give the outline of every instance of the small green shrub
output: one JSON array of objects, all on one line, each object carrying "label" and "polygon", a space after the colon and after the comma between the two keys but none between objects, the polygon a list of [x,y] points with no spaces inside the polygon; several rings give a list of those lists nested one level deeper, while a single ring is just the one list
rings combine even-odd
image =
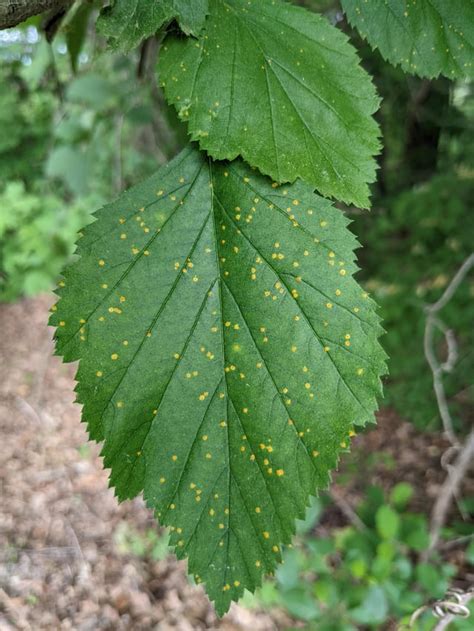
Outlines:
[{"label": "small green shrub", "polygon": [[[384,205],[375,209],[376,217],[356,216],[356,230],[371,246],[362,251],[363,273],[367,287],[378,301],[387,334],[384,339],[384,346],[390,358],[390,376],[385,393],[386,401],[418,427],[435,429],[441,424],[432,385],[432,376],[423,353],[423,339],[425,323],[424,305],[438,299],[461,264],[472,252],[474,221],[471,204],[474,193],[474,178],[467,172],[462,174],[450,173],[435,176],[428,182],[385,201]],[[471,275],[442,312],[441,316],[446,325],[454,331],[459,345],[459,358],[454,371],[443,378],[458,429],[471,418],[474,411],[474,392],[471,376],[474,370],[474,285]],[[441,359],[445,351],[440,335],[438,351]]]},{"label": "small green shrub", "polygon": [[[395,486],[387,499],[379,487],[370,487],[357,510],[365,528],[359,529],[352,525],[332,532],[331,536],[315,536],[313,532],[328,498],[316,501],[306,522],[300,523],[299,532],[294,547],[286,549],[283,555],[283,565],[277,570],[275,582],[266,582],[255,597],[247,597],[245,601],[248,606],[282,607],[292,616],[307,623],[306,629],[317,631],[356,631],[361,628],[381,630],[388,621],[407,620],[418,607],[444,595],[456,570],[454,566],[436,557],[429,564],[416,560],[429,544],[428,521],[425,515],[407,511],[407,506],[414,489],[406,482]],[[419,631],[432,628],[433,616],[428,613],[416,628]]]},{"label": "small green shrub", "polygon": [[90,218],[87,202],[68,205],[55,195],[27,193],[23,182],[13,181],[8,183],[5,189],[0,195],[0,301],[11,301],[23,295],[33,295],[50,289],[64,264],[72,255],[77,232]]}]

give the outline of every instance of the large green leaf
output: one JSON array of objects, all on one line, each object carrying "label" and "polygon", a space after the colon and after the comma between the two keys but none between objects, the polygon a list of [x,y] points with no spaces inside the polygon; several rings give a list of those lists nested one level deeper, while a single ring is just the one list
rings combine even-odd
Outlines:
[{"label": "large green leaf", "polygon": [[93,3],[85,2],[76,6],[73,12],[71,10],[71,17],[68,19],[64,29],[67,46],[72,69],[75,74],[77,70],[78,60],[85,40],[87,35],[87,31],[90,17],[94,9]]},{"label": "large green leaf", "polygon": [[138,45],[143,39],[152,35],[167,22],[176,18],[182,30],[187,34],[197,35],[203,27],[208,8],[208,0],[146,0],[115,0],[112,5],[103,9],[97,23],[99,31],[109,39],[109,43],[114,47],[124,50],[128,50]]},{"label": "large green leaf", "polygon": [[378,107],[378,98],[368,75],[361,67],[354,48],[348,43],[346,36],[320,16],[278,0],[210,0],[208,18],[197,42],[171,34],[166,38],[160,57],[159,78],[168,100],[176,105],[180,118],[188,122],[191,137],[216,159],[233,159],[240,155],[253,166],[280,182],[293,181],[299,177],[313,184],[322,194],[364,207],[368,206],[369,193],[367,184],[375,179],[375,162],[372,156],[379,150],[378,128],[371,115]]},{"label": "large green leaf", "polygon": [[399,64],[407,72],[428,77],[435,77],[442,74],[450,78],[473,76],[474,32],[474,0],[341,0],[343,8],[351,24],[356,27],[373,48],[378,48],[383,57],[395,65]]},{"label": "large green leaf", "polygon": [[77,390],[91,438],[103,442],[104,466],[111,468],[111,484],[121,500],[142,492],[161,522],[172,529],[171,541],[179,558],[189,556],[189,571],[205,584],[220,614],[247,588],[253,590],[279,561],[281,544],[290,542],[297,518],[303,518],[310,495],[328,484],[328,471],[336,465],[338,453],[347,446],[352,427],[372,419],[385,358],[377,340],[380,330],[373,303],[353,279],[355,241],[343,213],[301,183],[281,188],[241,163],[213,163],[192,147],[149,179],[97,213],[97,220],[86,228],[78,246],[79,260],[66,270],[50,322],[56,326],[57,351],[68,361],[80,360]]}]

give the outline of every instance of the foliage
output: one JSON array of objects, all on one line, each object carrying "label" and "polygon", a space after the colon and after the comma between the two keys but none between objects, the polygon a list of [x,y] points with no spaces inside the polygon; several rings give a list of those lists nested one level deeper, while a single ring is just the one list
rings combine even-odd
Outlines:
[{"label": "foliage", "polygon": [[76,3],[67,17],[65,28],[64,28],[67,47],[73,72],[76,73],[78,69],[78,63],[80,54],[83,48],[91,15],[94,9],[94,5],[91,0],[90,2]]},{"label": "foliage", "polygon": [[[285,546],[282,551],[282,562],[273,579],[267,581],[252,595],[247,592],[241,601],[246,607],[273,610],[277,607],[283,610],[307,631],[356,631],[360,629],[389,629],[395,621],[403,628],[418,607],[444,597],[456,570],[455,566],[436,555],[429,562],[419,561],[429,542],[429,525],[425,514],[415,513],[409,509],[415,489],[409,484],[401,481],[385,494],[380,487],[367,487],[356,509],[362,525],[351,525],[327,530],[325,519],[334,507],[328,494],[313,500],[304,520],[296,522],[296,536],[292,546]],[[114,536],[116,545],[122,554],[147,559],[162,559],[166,556],[169,537],[167,532],[158,533],[153,528],[140,533],[121,523]],[[413,631],[431,631],[437,622],[429,609],[412,626]],[[469,620],[457,619],[449,628],[455,631],[468,631],[473,623]],[[472,562],[474,542],[465,551],[466,562]]]},{"label": "foliage", "polygon": [[0,134],[0,187],[9,180],[31,180],[38,177],[41,172],[41,164],[46,158],[50,140],[55,102],[54,96],[49,93],[36,93],[15,69],[16,64],[9,67],[0,66],[0,128],[9,132]]},{"label": "foliage", "polygon": [[152,146],[153,134],[148,138],[149,130],[152,125],[152,104],[149,91],[130,78],[134,70],[130,62],[119,60],[110,68],[106,65],[104,69],[111,70],[110,79],[97,71],[82,74],[69,83],[62,106],[62,117],[54,131],[54,143],[45,165],[46,175],[63,186],[65,194],[80,198],[92,195],[98,200],[94,203],[102,203],[116,191],[155,169],[157,156]]},{"label": "foliage", "polygon": [[[282,607],[292,616],[306,622],[305,629],[319,631],[355,631],[360,628],[381,629],[389,621],[407,621],[412,613],[421,605],[444,595],[455,570],[453,566],[436,558],[428,564],[415,559],[428,546],[428,523],[425,515],[409,512],[407,508],[413,489],[410,485],[401,482],[392,489],[388,499],[379,487],[370,487],[357,510],[363,524],[363,529],[352,525],[337,530],[330,536],[314,536],[313,531],[318,531],[318,522],[328,501],[323,498],[313,505],[313,511],[305,523],[300,522],[294,547],[285,549],[283,556],[283,563],[276,573],[276,580],[265,584],[253,598],[246,597],[244,601],[248,606]],[[432,629],[435,621],[432,614],[428,614],[414,627],[415,631]],[[464,622],[453,624],[453,629],[468,629]]]},{"label": "foliage", "polygon": [[114,0],[113,4],[103,9],[98,21],[99,31],[108,38],[111,46],[127,51],[138,45],[143,39],[152,35],[165,24],[176,17],[184,33],[197,35],[202,28],[208,11],[208,0],[162,0],[159,4],[154,0]]},{"label": "foliage", "polygon": [[148,528],[144,533],[136,531],[125,522],[121,522],[118,526],[114,534],[114,539],[115,545],[120,554],[127,555],[131,555],[156,561],[159,561],[167,557],[168,552],[168,536],[160,532],[155,528]]},{"label": "foliage", "polygon": [[[152,126],[152,101],[149,91],[134,79],[135,67],[133,60],[102,58],[101,64],[95,64],[97,73],[89,72],[70,82],[62,99],[49,87],[51,66],[41,61],[45,55],[42,40],[25,46],[21,54],[23,59],[30,45],[34,51],[31,65],[23,66],[14,58],[5,57],[0,73],[0,117],[2,129],[9,131],[0,136],[0,168],[2,189],[0,184],[0,300],[6,301],[48,290],[57,279],[60,271],[73,253],[77,232],[89,219],[90,209],[111,196],[118,186],[125,185],[155,168],[156,160],[154,145],[150,145],[148,128]],[[118,165],[117,147],[125,149]],[[33,90],[38,83],[50,89]],[[43,182],[46,175],[54,190]],[[66,58],[60,70],[67,72]],[[97,74],[101,70],[111,78],[106,78]]]},{"label": "foliage", "polygon": [[68,362],[81,358],[77,390],[92,439],[105,441],[102,453],[118,498],[130,498],[141,492],[162,523],[174,527],[171,542],[179,558],[189,556],[189,570],[204,583],[219,612],[225,612],[232,600],[260,583],[262,574],[272,572],[280,557],[280,545],[290,541],[295,518],[304,516],[309,495],[328,483],[328,469],[335,467],[338,451],[347,444],[353,425],[364,425],[373,413],[385,356],[376,342],[381,329],[371,300],[352,279],[354,239],[341,212],[302,183],[278,188],[239,162],[226,165],[206,161],[196,149],[186,150],[154,176],[96,214],[98,220],[86,229],[77,249],[81,261],[66,270],[51,323],[57,327],[57,350]]},{"label": "foliage", "polygon": [[[390,357],[390,386],[386,390],[386,401],[421,427],[437,428],[439,416],[432,390],[432,377],[426,369],[426,360],[423,353],[424,317],[424,305],[437,300],[458,268],[472,251],[474,220],[471,203],[474,193],[474,181],[471,175],[444,174],[436,176],[429,182],[385,201],[385,207],[378,212],[376,219],[357,216],[355,231],[365,235],[372,248],[365,250],[363,268],[367,286],[379,302],[387,331],[384,346]],[[442,312],[443,322],[455,332],[459,348],[459,359],[454,371],[443,378],[456,420],[463,419],[467,428],[474,409],[474,391],[472,385],[472,375],[474,371],[474,331],[472,325],[474,318],[474,285],[468,278],[465,286],[454,297]],[[440,345],[439,352],[442,358],[445,348]]]},{"label": "foliage", "polygon": [[322,17],[278,0],[259,0],[253,3],[246,0],[211,0],[209,17],[198,41],[171,33],[165,40],[159,66],[159,78],[168,100],[176,106],[181,119],[187,122],[191,137],[215,159],[233,159],[240,155],[250,164],[279,182],[292,181],[299,177],[315,186],[321,194],[363,207],[369,205],[369,190],[367,184],[375,179],[375,162],[372,157],[379,149],[378,128],[371,116],[378,106],[378,99],[369,77],[359,64],[353,47],[349,45],[345,36]]},{"label": "foliage", "polygon": [[[364,67],[372,70],[384,102],[378,117],[387,139],[375,192],[375,216],[370,220],[351,207],[357,231],[371,247],[362,257],[366,283],[379,296],[391,330],[388,346],[394,355],[393,399],[411,401],[414,391],[396,387],[399,377],[421,372],[422,352],[408,366],[402,350],[421,341],[421,302],[437,295],[446,277],[446,244],[460,258],[470,246],[466,201],[471,190],[465,123],[472,115],[466,106],[461,120],[449,81],[423,82],[385,64],[352,33],[350,42],[336,2],[306,0],[312,10],[328,11],[330,20],[280,0],[162,0],[114,0],[101,12],[96,26],[116,54],[104,54],[104,39],[86,37],[101,3],[76,3],[67,18],[56,51],[41,40],[33,58],[15,53],[2,80],[15,88],[2,98],[4,125],[16,125],[0,152],[10,181],[2,194],[15,203],[34,234],[5,214],[5,297],[42,287],[57,270],[57,257],[44,254],[57,233],[62,259],[70,257],[75,209],[97,206],[167,161],[187,137],[179,128],[179,118],[198,145],[184,150],[175,161],[101,210],[78,244],[79,260],[65,271],[53,317],[59,350],[67,360],[80,358],[79,393],[92,438],[105,441],[103,454],[119,499],[143,492],[160,521],[173,527],[171,542],[215,600],[220,614],[247,588],[254,589],[264,572],[273,570],[312,492],[325,485],[340,452],[346,450],[353,425],[371,421],[384,360],[376,339],[380,329],[372,302],[353,280],[355,242],[342,211],[313,192],[368,208],[370,184],[374,179],[380,132],[373,116],[380,100]],[[389,59],[425,76],[467,77],[471,72],[472,49],[460,47],[459,15],[427,21],[426,38],[418,42],[418,10],[427,9],[425,0],[409,4],[403,30],[383,12],[398,12],[402,0],[360,4],[347,0],[343,3],[351,22]],[[384,580],[398,570],[395,562],[408,544],[401,537],[404,519],[393,503],[377,505],[375,521],[362,517],[379,539],[348,605],[343,624],[377,624],[392,606]],[[7,170],[29,154],[44,163],[54,196],[42,184],[43,169]],[[157,72],[171,107],[166,107],[153,77],[153,53],[163,39]],[[366,550],[363,533],[348,533],[351,548]],[[460,368],[472,366],[465,329]],[[471,404],[464,391],[454,401],[463,415]],[[62,207],[65,224],[51,225],[52,208]],[[447,236],[461,221],[467,238]],[[417,581],[429,583],[430,569],[421,569]],[[333,548],[345,558],[345,535]],[[47,99],[34,93],[39,86],[50,86]],[[449,44],[428,51],[434,37]],[[425,274],[440,253],[435,276]],[[468,323],[468,308],[452,324]],[[454,375],[451,393],[466,382]],[[16,127],[37,125],[37,136]],[[455,224],[442,218],[447,204]],[[436,252],[420,248],[422,236]],[[415,49],[423,49],[423,63],[417,63]],[[428,375],[417,403],[428,392]],[[391,552],[379,561],[379,549]],[[365,61],[360,65],[354,43]],[[33,106],[17,108],[24,99]]]},{"label": "foliage", "polygon": [[356,27],[374,48],[378,48],[384,58],[395,64],[400,64],[404,71],[427,77],[436,77],[441,73],[450,78],[474,76],[473,50],[474,30],[474,2],[469,0],[397,0],[340,0],[351,24]]},{"label": "foliage", "polygon": [[48,194],[37,195],[26,192],[23,182],[18,181],[10,181],[0,197],[0,300],[5,301],[13,300],[20,295],[32,295],[50,289],[52,279],[57,278],[65,259],[71,256],[73,249],[73,241],[78,231],[89,219],[88,204],[76,204],[71,207],[65,207],[61,199],[54,195]]}]

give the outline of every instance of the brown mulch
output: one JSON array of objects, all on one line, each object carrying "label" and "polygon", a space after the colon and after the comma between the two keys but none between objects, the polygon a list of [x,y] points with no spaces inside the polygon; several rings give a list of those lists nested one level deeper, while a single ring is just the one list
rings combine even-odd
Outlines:
[{"label": "brown mulch", "polygon": [[[284,629],[292,623],[282,611],[249,610],[235,604],[221,621],[217,618],[202,589],[191,585],[186,577],[185,564],[169,556],[155,560],[149,555],[132,554],[119,545],[119,534],[125,530],[145,534],[158,526],[140,499],[118,504],[107,484],[107,472],[103,471],[98,446],[87,443],[86,431],[80,421],[80,408],[74,404],[74,366],[64,364],[52,354],[51,331],[46,326],[50,295],[0,307],[0,630],[21,629],[37,631],[53,629],[96,630],[146,630],[150,629],[188,631],[211,629],[266,631]],[[369,481],[389,488],[402,479],[411,482],[417,489],[412,508],[425,512],[432,503],[445,477],[438,461],[447,444],[438,435],[422,434],[390,412],[385,410],[380,416],[378,428],[355,439],[352,454],[346,457],[346,471],[357,471],[349,486],[341,484],[345,471],[335,477],[335,488],[352,507]],[[337,506],[330,509],[323,522],[327,528],[348,522]],[[379,455],[370,464],[369,454]]]},{"label": "brown mulch", "polygon": [[52,356],[51,330],[45,326],[52,297],[46,296],[0,307],[0,630],[15,629],[44,630],[48,629],[101,630],[149,629],[189,631],[208,629],[271,631],[285,627],[288,621],[282,613],[253,612],[235,605],[223,620],[218,620],[201,587],[192,586],[187,580],[184,563],[176,561],[172,555],[156,561],[123,552],[117,542],[118,535],[125,529],[144,534],[158,527],[141,499],[118,504],[107,484],[107,473],[102,468],[98,446],[88,442],[84,426],[80,422],[80,408],[74,404],[74,366],[62,364],[59,358]]}]

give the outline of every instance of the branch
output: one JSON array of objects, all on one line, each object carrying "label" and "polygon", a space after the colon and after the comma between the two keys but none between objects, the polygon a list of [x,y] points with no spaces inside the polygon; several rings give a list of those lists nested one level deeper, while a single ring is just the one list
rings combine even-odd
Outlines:
[{"label": "branch", "polygon": [[450,600],[443,601],[434,607],[434,612],[440,619],[433,631],[442,631],[447,628],[457,617],[467,618],[470,614],[468,607],[469,602],[474,596],[474,591],[468,591],[463,593],[452,593]]},{"label": "branch", "polygon": [[473,428],[461,449],[455,464],[451,467],[438,495],[438,498],[433,507],[430,523],[430,545],[427,554],[429,554],[436,546],[438,542],[440,531],[444,523],[446,515],[452,500],[458,493],[461,483],[465,475],[474,461],[474,430]]},{"label": "branch", "polygon": [[331,498],[336,505],[340,510],[345,517],[354,525],[357,530],[362,531],[367,530],[367,527],[355,512],[348,502],[333,488],[328,492]]},{"label": "branch", "polygon": [[[450,372],[453,368],[457,358],[457,348],[453,333],[446,328],[436,315],[451,299],[469,271],[474,267],[474,254],[470,254],[453,278],[439,300],[435,303],[426,307],[427,316],[424,339],[424,350],[427,361],[433,374],[433,385],[445,433],[452,445],[459,446],[459,442],[454,432],[453,425],[446,398],[442,377],[443,373]],[[448,349],[448,359],[441,365],[436,357],[434,346],[434,331],[436,327],[444,333]]]},{"label": "branch", "polygon": [[444,597],[428,605],[423,605],[416,610],[410,618],[409,622],[398,627],[398,631],[403,631],[414,628],[415,623],[425,612],[430,611],[439,621],[433,629],[433,631],[442,631],[447,628],[456,618],[467,618],[470,616],[469,603],[474,597],[474,590],[471,586],[466,592],[455,588],[449,588]]},{"label": "branch", "polygon": [[438,312],[448,303],[467,274],[474,265],[474,252],[466,259],[449,284],[439,300],[427,309],[431,312]]},{"label": "branch", "polygon": [[33,16],[52,10],[55,12],[62,9],[66,5],[71,3],[67,0],[0,0],[0,30],[13,27]]},{"label": "branch", "polygon": [[[438,314],[452,298],[469,272],[474,266],[474,252],[466,259],[452,279],[438,301],[424,308],[427,313],[424,338],[424,353],[433,375],[433,385],[440,414],[443,424],[445,434],[452,445],[445,453],[441,461],[448,473],[432,510],[430,522],[430,545],[421,557],[426,561],[438,543],[441,529],[444,523],[453,498],[457,498],[461,483],[473,460],[474,454],[474,427],[471,431],[464,444],[460,443],[454,431],[443,382],[443,374],[452,371],[458,358],[458,351],[455,336],[443,323],[439,318]],[[447,347],[447,359],[441,363],[436,356],[434,340],[435,327],[444,334]],[[458,456],[454,465],[447,464],[448,454],[458,451]]]}]

